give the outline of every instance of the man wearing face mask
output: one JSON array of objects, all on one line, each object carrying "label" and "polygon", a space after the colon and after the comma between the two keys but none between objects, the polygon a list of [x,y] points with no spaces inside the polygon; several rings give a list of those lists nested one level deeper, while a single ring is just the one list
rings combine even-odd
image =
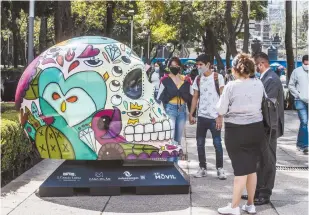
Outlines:
[{"label": "man wearing face mask", "polygon": [[298,134],[297,142],[297,146],[298,150],[305,152],[303,153],[308,153],[308,97],[308,88],[309,84],[308,67],[308,55],[304,55],[302,59],[302,66],[297,68],[292,72],[288,86],[291,93],[295,98],[294,104],[296,109],[297,110],[300,121],[300,126]]},{"label": "man wearing face mask", "polygon": [[[270,197],[272,194],[272,190],[274,186],[276,171],[276,159],[277,139],[283,135],[284,129],[284,99],[283,88],[280,80],[277,74],[273,71],[270,68],[269,60],[268,55],[262,52],[260,52],[254,55],[254,59],[256,67],[256,71],[261,74],[260,78],[263,84],[267,97],[273,100],[277,101],[277,125],[278,125],[276,129],[270,129],[265,127],[265,138],[267,142],[261,144],[260,152],[260,156],[259,167],[257,171],[257,185],[255,195],[254,204],[259,205],[268,204],[270,201]],[[246,199],[249,197],[243,194],[242,199]]]},{"label": "man wearing face mask", "polygon": [[[149,81],[153,84],[155,88],[154,94],[155,100],[156,98],[158,93],[160,81],[160,73],[159,75],[160,69],[160,62],[156,62],[154,65],[154,71],[150,74]],[[159,104],[159,100],[157,100],[158,102]]]},{"label": "man wearing face mask", "polygon": [[199,74],[195,79],[193,85],[194,93],[191,106],[190,113],[190,123],[193,124],[195,123],[195,119],[193,115],[197,107],[197,131],[196,135],[198,156],[200,169],[198,171],[195,175],[196,178],[205,177],[207,168],[205,150],[205,140],[208,129],[212,133],[213,143],[215,148],[216,156],[216,162],[217,174],[218,178],[222,180],[226,179],[225,172],[223,168],[223,152],[221,140],[222,116],[218,115],[216,109],[216,105],[219,100],[220,96],[224,87],[224,79],[222,75],[211,71],[210,65],[207,61],[207,56],[204,53],[196,58],[196,63]]}]

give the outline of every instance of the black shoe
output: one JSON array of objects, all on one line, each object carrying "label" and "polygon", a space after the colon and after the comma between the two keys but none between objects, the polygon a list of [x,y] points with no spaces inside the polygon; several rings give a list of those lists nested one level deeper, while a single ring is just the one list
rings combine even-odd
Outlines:
[{"label": "black shoe", "polygon": [[305,148],[303,151],[303,153],[307,154],[308,152],[308,148]]},{"label": "black shoe", "polygon": [[270,203],[270,201],[269,197],[261,197],[254,199],[254,204],[257,205],[262,205]]},{"label": "black shoe", "polygon": [[248,200],[248,195],[241,195],[241,199],[246,200]]}]

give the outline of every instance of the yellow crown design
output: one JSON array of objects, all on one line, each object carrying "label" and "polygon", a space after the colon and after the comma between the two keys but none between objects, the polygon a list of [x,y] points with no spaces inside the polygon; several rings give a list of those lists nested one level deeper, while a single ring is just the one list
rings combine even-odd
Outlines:
[{"label": "yellow crown design", "polygon": [[144,105],[138,105],[136,101],[135,104],[134,104],[130,102],[130,109],[133,110],[142,110],[143,106]]}]

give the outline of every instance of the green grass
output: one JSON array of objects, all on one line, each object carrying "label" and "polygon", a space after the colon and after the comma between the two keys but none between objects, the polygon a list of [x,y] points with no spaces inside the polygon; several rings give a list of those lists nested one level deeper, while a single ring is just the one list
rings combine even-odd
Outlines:
[{"label": "green grass", "polygon": [[12,120],[17,122],[19,121],[18,117],[18,113],[15,108],[15,104],[10,102],[1,102],[1,119],[7,119]]}]

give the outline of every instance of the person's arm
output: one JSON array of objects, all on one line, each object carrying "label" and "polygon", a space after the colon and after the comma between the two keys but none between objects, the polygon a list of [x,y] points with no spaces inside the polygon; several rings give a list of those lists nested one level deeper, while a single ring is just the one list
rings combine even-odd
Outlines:
[{"label": "person's arm", "polygon": [[219,88],[220,94],[221,96],[225,85],[225,84],[223,76],[220,74],[218,75],[219,83]]},{"label": "person's arm", "polygon": [[190,116],[193,116],[194,111],[195,112],[197,105],[197,104],[199,97],[199,92],[196,90],[194,90],[194,93],[192,99],[190,112]]},{"label": "person's arm", "polygon": [[288,87],[292,95],[297,99],[299,98],[299,92],[296,88],[296,82],[297,82],[296,78],[296,74],[295,70],[294,70],[291,75],[289,82]]},{"label": "person's arm", "polygon": [[224,87],[222,94],[220,97],[219,101],[216,106],[216,109],[220,117],[224,115],[228,112],[228,109],[230,101],[229,97],[230,99],[229,90],[230,82],[225,86],[227,87]]},{"label": "person's arm", "polygon": [[197,84],[197,77],[199,76],[197,76],[194,81],[193,86],[192,84],[193,93],[191,105],[189,116],[189,120],[191,124],[194,124],[195,123],[195,119],[194,119],[193,115],[196,109],[198,100],[199,98],[199,88]]}]

